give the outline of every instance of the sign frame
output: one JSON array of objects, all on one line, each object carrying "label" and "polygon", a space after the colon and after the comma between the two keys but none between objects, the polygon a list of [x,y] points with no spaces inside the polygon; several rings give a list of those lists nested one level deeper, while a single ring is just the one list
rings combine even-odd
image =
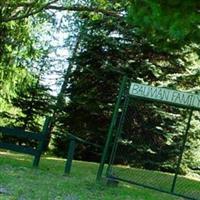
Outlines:
[{"label": "sign frame", "polygon": [[133,82],[131,82],[129,89],[129,96],[130,96],[134,98],[143,99],[149,101],[154,101],[162,103],[176,106],[184,108],[187,108],[195,110],[200,110],[200,95],[198,94],[191,93],[187,92],[184,92],[167,88],[151,86],[149,85],[141,84]]}]

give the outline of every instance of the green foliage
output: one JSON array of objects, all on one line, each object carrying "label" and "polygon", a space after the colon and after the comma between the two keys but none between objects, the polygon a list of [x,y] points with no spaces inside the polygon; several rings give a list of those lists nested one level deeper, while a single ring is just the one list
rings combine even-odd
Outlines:
[{"label": "green foliage", "polygon": [[[46,15],[42,14],[41,20],[28,18],[24,18],[20,20],[14,20],[0,23],[0,82],[1,92],[0,90],[1,98],[0,96],[1,101],[0,108],[1,118],[0,123],[4,126],[8,125],[16,127],[19,127],[33,131],[38,131],[41,127],[41,121],[44,116],[52,111],[53,98],[50,94],[49,88],[41,84],[44,74],[51,66],[46,67],[49,63],[47,57],[49,45],[40,42],[37,31],[41,30],[42,24],[46,23]],[[14,1],[7,1],[0,7],[1,16],[0,20],[16,16],[19,14],[25,14],[26,10],[22,7],[32,4],[34,5],[31,9],[34,9],[45,1],[34,2]]]},{"label": "green foliage", "polygon": [[188,140],[186,144],[186,150],[184,154],[184,164],[194,170],[197,171],[199,170],[200,162],[200,155],[199,151],[200,147],[200,136],[199,134],[200,128],[198,124],[199,124],[200,117],[200,113],[196,111],[193,115],[194,115],[191,124],[191,129],[189,132],[189,136]]},{"label": "green foliage", "polygon": [[175,47],[174,44],[178,45],[176,47],[186,44],[195,43],[199,44],[199,29],[198,25],[199,21],[199,15],[198,11],[199,7],[199,2],[195,0],[189,1],[186,0],[182,1],[177,0],[173,1],[167,0],[168,1],[152,0],[148,0],[142,1],[134,0],[130,6],[128,10],[128,21],[138,27],[138,34],[143,34],[161,47],[171,46]]},{"label": "green foliage", "polygon": [[48,93],[49,89],[42,85],[33,82],[33,83],[26,88],[26,90],[22,90],[18,91],[17,96],[18,97],[13,98],[12,101],[12,105],[20,109],[22,111],[20,112],[16,116],[15,115],[16,119],[15,125],[17,124],[18,126],[28,130],[35,131],[39,131],[40,129],[40,118],[51,113],[52,112],[53,104],[53,97]]},{"label": "green foliage", "polygon": [[11,97],[17,96],[16,95],[17,90],[22,89],[23,89],[24,86],[33,80],[33,77],[29,74],[27,70],[19,67],[12,67],[4,68],[6,67],[1,67],[0,71],[1,75],[1,88],[2,88],[0,92],[1,92],[1,96],[2,98],[8,100],[6,101],[10,101]]},{"label": "green foliage", "polygon": [[[0,75],[1,99],[5,102],[9,103],[11,98],[16,96],[17,89],[25,87],[27,83],[32,81],[32,76],[28,72],[26,68],[22,62],[30,56],[30,50],[32,47],[33,41],[30,35],[30,23],[26,20],[22,21],[11,21],[7,23],[1,23],[0,26]],[[11,11],[8,7],[7,9],[3,6],[1,6],[0,11],[1,15],[5,15],[9,16]],[[12,1],[13,3],[16,1]]]}]

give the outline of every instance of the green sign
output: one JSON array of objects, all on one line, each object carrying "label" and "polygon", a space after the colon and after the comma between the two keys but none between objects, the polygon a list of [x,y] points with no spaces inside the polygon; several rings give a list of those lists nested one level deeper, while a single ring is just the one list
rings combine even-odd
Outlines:
[{"label": "green sign", "polygon": [[131,88],[130,86],[129,94],[135,97],[140,97],[153,100],[159,101],[172,104],[178,105],[183,107],[187,107],[191,108],[200,109],[200,95],[184,92],[163,88],[158,87],[154,87],[146,85],[135,83],[131,83]]}]

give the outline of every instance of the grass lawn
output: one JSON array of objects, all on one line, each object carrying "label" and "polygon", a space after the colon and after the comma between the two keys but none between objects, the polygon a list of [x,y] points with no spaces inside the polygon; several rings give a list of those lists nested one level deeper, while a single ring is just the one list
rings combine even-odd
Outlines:
[{"label": "grass lawn", "polygon": [[180,200],[184,198],[181,198],[141,187],[124,183],[120,183],[118,187],[114,187],[108,186],[104,183],[96,183],[95,180],[98,167],[98,164],[78,161],[74,161],[71,174],[69,177],[63,176],[65,161],[64,159],[60,159],[53,157],[49,157],[45,156],[41,158],[39,169],[32,169],[32,157],[20,154],[4,152],[0,150],[0,200],[176,200]]},{"label": "grass lawn", "polygon": [[[113,169],[114,174],[116,174],[120,178],[135,182],[139,184],[145,185],[151,187],[164,191],[169,192],[171,191],[172,185],[174,178],[174,174],[155,171],[142,169],[124,167],[122,166],[114,166]],[[191,174],[186,176],[188,177],[184,176],[178,175],[176,182],[176,185],[173,192],[179,195],[185,196],[200,200],[200,176],[196,174],[197,175]]]}]

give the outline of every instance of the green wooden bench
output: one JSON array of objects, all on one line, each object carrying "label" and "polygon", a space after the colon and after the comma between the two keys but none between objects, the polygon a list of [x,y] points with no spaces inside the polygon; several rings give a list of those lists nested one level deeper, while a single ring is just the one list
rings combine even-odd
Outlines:
[{"label": "green wooden bench", "polygon": [[37,143],[38,144],[34,147],[31,147],[23,144],[23,145],[18,144],[11,142],[13,141],[6,142],[0,139],[0,148],[27,154],[32,155],[34,156],[33,165],[33,167],[38,167],[41,155],[43,153],[44,149],[47,144],[49,138],[51,125],[51,118],[49,117],[48,116],[45,120],[42,131],[39,133],[31,132],[22,130],[15,128],[4,127],[0,127],[0,136],[5,136],[9,138],[10,139],[15,138],[24,139],[27,141],[33,141]]}]

